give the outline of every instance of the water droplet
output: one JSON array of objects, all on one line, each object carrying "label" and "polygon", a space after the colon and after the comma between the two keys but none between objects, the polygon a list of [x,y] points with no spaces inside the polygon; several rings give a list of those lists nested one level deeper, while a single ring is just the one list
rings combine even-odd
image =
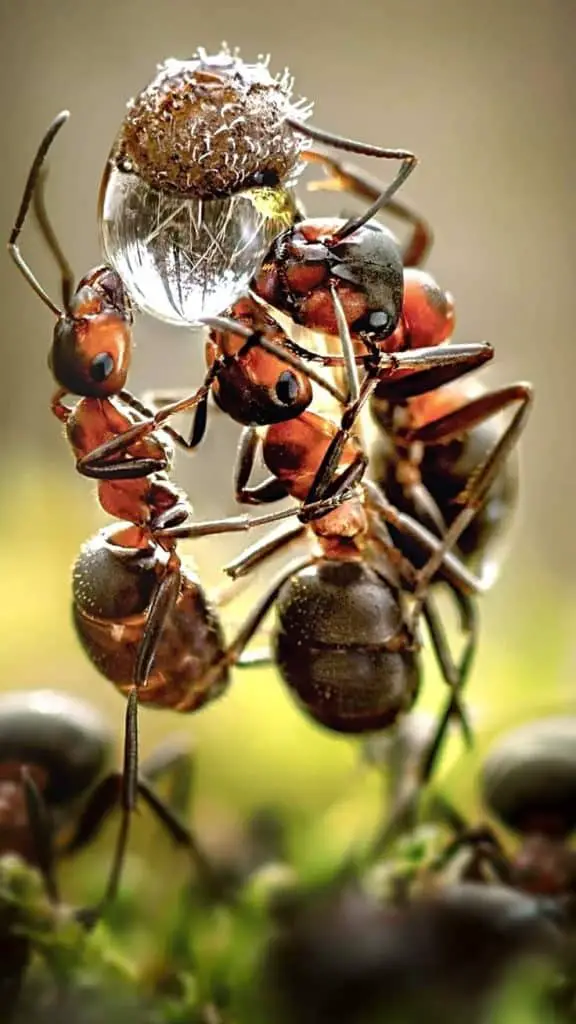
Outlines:
[{"label": "water droplet", "polygon": [[106,259],[120,275],[135,304],[143,311],[163,321],[180,326],[195,325],[202,317],[219,315],[245,293],[273,239],[294,221],[295,201],[292,191],[284,188],[259,188],[241,192],[225,199],[205,200],[154,190],[136,175],[111,167],[104,185],[100,213],[101,236]]}]

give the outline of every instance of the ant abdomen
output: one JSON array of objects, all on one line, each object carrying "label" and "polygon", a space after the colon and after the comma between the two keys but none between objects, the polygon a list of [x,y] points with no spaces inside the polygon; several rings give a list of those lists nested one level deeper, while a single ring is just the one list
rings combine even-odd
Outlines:
[{"label": "ant abdomen", "polygon": [[278,598],[278,626],[274,640],[274,657],[284,681],[311,717],[333,731],[356,734],[383,728],[392,724],[400,714],[409,710],[417,697],[420,679],[418,655],[405,627],[397,592],[374,568],[358,560],[324,559],[301,570],[283,586]]},{"label": "ant abdomen", "polygon": [[[73,571],[73,618],[78,637],[86,653],[96,668],[126,695],[132,690],[138,656],[144,635],[149,608],[160,581],[169,571],[170,553],[152,542],[141,548],[127,548],[117,543],[120,531],[102,530],[82,546]],[[228,681],[228,670],[225,662],[218,668],[224,649],[224,640],[220,622],[211,608],[197,576],[189,569],[179,566],[179,590],[173,606],[167,612],[146,685],[139,689],[139,701],[156,706],[193,711],[222,692]]]},{"label": "ant abdomen", "polygon": [[20,766],[26,765],[50,807],[67,806],[78,799],[95,783],[106,767],[113,749],[113,737],[110,729],[96,710],[78,699],[46,689],[3,694],[0,700],[0,746],[2,762],[0,769],[1,783],[10,779],[21,783]]}]

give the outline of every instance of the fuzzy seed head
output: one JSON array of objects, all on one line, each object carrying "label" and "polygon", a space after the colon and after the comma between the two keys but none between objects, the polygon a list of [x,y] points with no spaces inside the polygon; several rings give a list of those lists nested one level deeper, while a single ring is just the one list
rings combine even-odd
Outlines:
[{"label": "fuzzy seed head", "polygon": [[259,58],[256,63],[248,64],[225,46],[218,54],[211,56],[201,49],[192,60],[169,59],[160,66],[153,81],[131,101],[111,157],[120,170],[135,174],[154,189],[202,199],[224,198],[248,188],[289,182],[297,173],[300,153],[306,139],[286,122],[287,116],[303,121],[311,114],[311,104],[292,101],[292,80],[287,71],[273,78],[268,69],[267,59]]}]

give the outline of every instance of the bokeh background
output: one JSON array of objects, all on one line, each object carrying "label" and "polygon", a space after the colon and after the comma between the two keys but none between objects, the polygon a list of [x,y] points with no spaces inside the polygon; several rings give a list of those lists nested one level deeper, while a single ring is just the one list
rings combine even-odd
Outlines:
[{"label": "bokeh background", "polygon": [[[54,148],[48,192],[49,208],[68,255],[79,275],[99,261],[95,206],[100,175],[127,100],[152,77],[156,63],[169,56],[190,57],[198,44],[214,51],[224,38],[249,59],[270,51],[273,69],[291,68],[298,93],[316,100],[314,123],[360,139],[415,150],[422,162],[403,193],[434,225],[437,240],[429,266],[457,298],[458,340],[490,339],[499,356],[485,377],[496,384],[526,378],[536,385],[536,405],[522,444],[522,503],[503,577],[484,602],[484,641],[470,690],[473,706],[481,727],[501,716],[509,720],[556,701],[573,710],[576,652],[574,644],[576,368],[573,232],[576,221],[576,146],[574,138],[576,6],[561,0],[487,0],[480,4],[457,0],[357,0],[352,4],[305,0],[200,3],[141,0],[21,0],[0,5],[1,169],[0,234],[7,239],[33,153],[49,121],[64,106],[74,115]],[[75,641],[69,617],[69,569],[81,542],[104,522],[88,482],[74,475],[70,454],[48,409],[52,383],[45,363],[53,323],[6,257],[0,261],[0,292],[2,309],[0,532],[0,687],[58,686],[92,699],[121,731],[124,702],[86,662]],[[198,767],[198,813],[213,829],[220,813],[227,823],[247,805],[277,801],[297,812],[332,807],[340,798],[361,804],[354,744],[316,731],[291,705],[272,672],[240,673],[229,696],[191,721],[149,711],[141,714],[144,749],[174,729],[195,744]],[[137,323],[138,352],[132,380],[134,390],[199,382],[203,347],[190,333],[143,319]],[[178,460],[179,479],[189,489],[199,516],[234,512],[230,480],[236,431],[215,415],[206,445],[191,458]],[[30,227],[22,241],[24,252],[49,292],[57,294],[57,274]],[[215,585],[228,542],[220,540],[193,548],[206,581]],[[229,612],[229,629],[241,614],[241,602]],[[307,208],[324,212],[323,199],[315,196]],[[432,685],[425,700],[434,704],[438,694]]]}]

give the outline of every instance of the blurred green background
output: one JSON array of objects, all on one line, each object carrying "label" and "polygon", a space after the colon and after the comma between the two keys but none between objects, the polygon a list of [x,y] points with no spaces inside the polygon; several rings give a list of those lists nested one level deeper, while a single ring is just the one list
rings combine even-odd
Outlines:
[{"label": "blurred green background", "polygon": [[[4,2],[0,14],[1,137],[3,141],[0,230],[7,239],[34,149],[55,112],[68,106],[73,116],[54,149],[48,193],[49,209],[78,275],[99,261],[95,211],[98,181],[127,100],[152,77],[156,63],[169,56],[190,57],[198,43],[213,51],[224,38],[248,59],[270,50],[273,70],[288,65],[296,78],[296,92],[316,100],[316,124],[372,142],[413,149],[422,159],[404,194],[435,227],[436,243],[429,267],[457,298],[457,340],[490,339],[499,356],[485,377],[495,385],[519,378],[534,381],[537,402],[522,445],[522,502],[503,576],[483,603],[483,641],[469,693],[479,731],[553,705],[574,709],[575,643],[574,447],[576,406],[571,388],[575,368],[572,227],[576,216],[573,118],[576,78],[573,54],[576,7],[559,0],[465,2],[449,0],[338,4],[324,0],[272,5],[261,0],[208,4],[62,0]],[[83,695],[105,710],[121,735],[124,701],[88,664],[76,643],[70,620],[70,568],[81,542],[104,523],[90,483],[78,477],[49,406],[52,384],[46,362],[52,327],[50,317],[5,258],[0,265],[2,312],[2,475],[0,479],[0,669],[3,688],[55,686]],[[142,749],[174,731],[189,738],[197,757],[197,817],[208,835],[231,836],[247,805],[281,804],[339,845],[370,828],[378,809],[376,779],[357,775],[358,753],[353,743],[316,730],[293,707],[272,671],[237,672],[232,690],[219,703],[188,719],[153,711],[141,713]],[[200,381],[203,345],[189,332],[142,320],[137,323],[138,350],[132,381],[134,391]],[[236,429],[214,414],[207,442],[191,459],[178,459],[178,479],[190,491],[198,516],[235,512],[230,488]],[[194,555],[209,586],[220,584],[219,566],[239,545],[222,538],[194,545]],[[57,293],[56,273],[31,228],[23,240],[24,253],[49,291]],[[428,664],[423,706],[436,707],[440,694],[434,667]],[[226,613],[229,632],[240,619],[246,595]],[[310,211],[331,209],[326,197],[312,197]]]}]

